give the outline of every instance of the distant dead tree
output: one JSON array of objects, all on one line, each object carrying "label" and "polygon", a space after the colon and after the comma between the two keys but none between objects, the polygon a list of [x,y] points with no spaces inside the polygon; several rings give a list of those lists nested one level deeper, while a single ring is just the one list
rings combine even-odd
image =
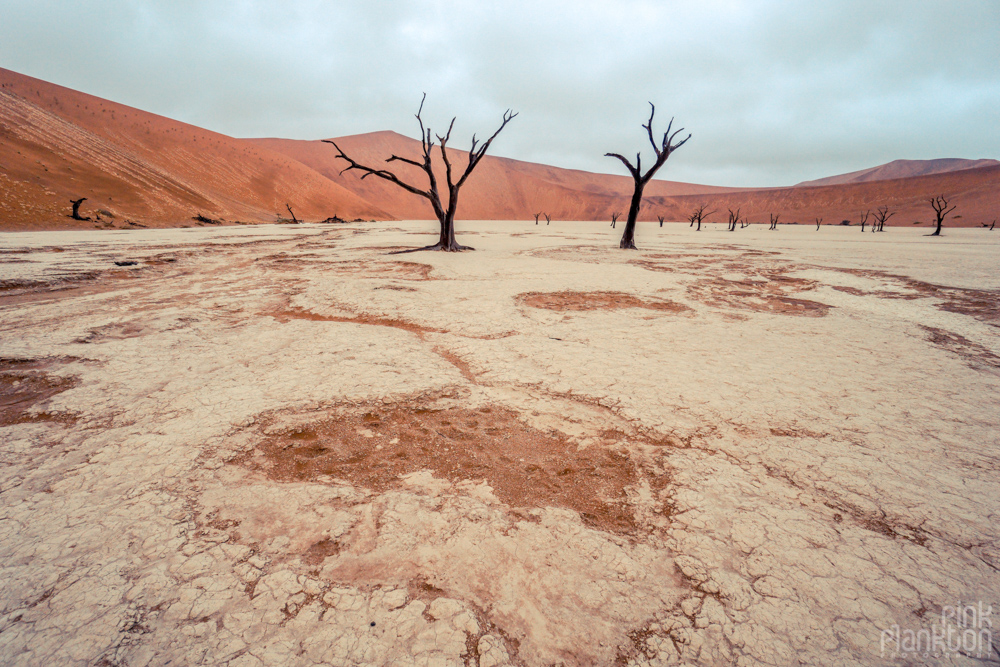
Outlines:
[{"label": "distant dead tree", "polygon": [[615,229],[616,223],[621,214],[620,212],[616,212],[612,214],[612,220],[611,227]]},{"label": "distant dead tree", "polygon": [[740,220],[740,209],[738,208],[734,214],[733,209],[728,209],[728,231],[735,231],[736,225]]},{"label": "distant dead tree", "polygon": [[73,219],[83,221],[88,221],[92,219],[89,217],[84,217],[80,215],[79,210],[82,203],[88,199],[86,198],[81,198],[77,200],[71,200],[72,208],[72,212],[70,216]]},{"label": "distant dead tree", "polygon": [[641,205],[643,189],[653,176],[665,163],[671,154],[690,139],[691,135],[675,144],[674,139],[684,128],[671,132],[673,118],[670,122],[661,142],[658,145],[653,135],[652,124],[655,113],[655,106],[650,102],[651,112],[648,122],[641,127],[646,129],[649,140],[656,156],[654,164],[643,174],[641,167],[641,153],[637,152],[635,165],[622,155],[615,153],[606,153],[605,156],[619,159],[628,169],[634,180],[634,190],[624,231],[620,244],[620,249],[636,249],[634,241],[635,225]]},{"label": "distant dead tree", "polygon": [[820,230],[820,226],[823,220],[823,218],[816,218],[816,230],[818,231]]},{"label": "distant dead tree", "polygon": [[538,225],[539,223],[539,217],[543,214],[541,213],[535,213],[534,216],[535,220],[535,224]]},{"label": "distant dead tree", "polygon": [[871,212],[870,210],[866,210],[861,213],[861,231],[864,232],[865,225],[866,225],[869,219]]},{"label": "distant dead tree", "polygon": [[780,215],[770,214],[770,223],[769,230],[777,230],[777,226],[779,219]]},{"label": "distant dead tree", "polygon": [[289,212],[292,217],[292,220],[294,224],[298,224],[300,222],[295,215],[293,211],[288,203],[286,203],[286,208]]},{"label": "distant dead tree", "polygon": [[942,195],[930,199],[929,201],[935,212],[936,218],[936,230],[929,236],[940,236],[944,218],[956,208],[955,206],[948,207],[949,201]]},{"label": "distant dead tree", "polygon": [[740,223],[740,229],[742,229],[746,227],[749,227],[751,223],[750,222],[747,216],[743,216],[742,220]]},{"label": "distant dead tree", "polygon": [[893,216],[895,212],[889,212],[888,206],[883,206],[878,208],[874,215],[875,215],[875,220],[872,224],[872,231],[883,231],[885,222]]},{"label": "distant dead tree", "polygon": [[657,215],[657,218],[659,222],[659,227],[662,228],[664,221],[664,216]]},{"label": "distant dead tree", "polygon": [[545,216],[547,226],[549,225],[551,221],[551,217],[547,213],[543,215]]},{"label": "distant dead tree", "polygon": [[[481,146],[473,134],[467,165],[456,181],[453,177],[453,168],[446,148],[455,122],[454,117],[444,136],[432,134],[430,127],[425,128],[421,116],[426,94],[424,94],[416,115],[421,133],[422,160],[418,161],[392,154],[385,162],[399,161],[422,169],[428,178],[429,186],[424,190],[402,181],[396,174],[384,169],[377,169],[363,165],[346,155],[334,141],[322,140],[331,144],[338,150],[337,158],[345,160],[349,166],[341,174],[355,169],[363,172],[361,179],[372,176],[391,182],[409,192],[425,198],[429,201],[440,224],[439,240],[436,244],[400,252],[412,252],[426,250],[454,251],[470,250],[474,248],[460,245],[456,242],[454,224],[460,189],[486,154],[492,142],[513,118],[518,115],[509,109],[504,112],[500,126]],[[446,182],[448,193],[447,206],[443,205],[438,189],[438,182],[432,166],[432,150],[434,146],[434,136],[438,140],[441,154],[445,167]]]},{"label": "distant dead tree", "polygon": [[701,204],[690,214],[688,218],[692,226],[697,223],[696,231],[699,231],[704,217],[705,217],[715,211],[705,212],[706,206],[705,204]]}]

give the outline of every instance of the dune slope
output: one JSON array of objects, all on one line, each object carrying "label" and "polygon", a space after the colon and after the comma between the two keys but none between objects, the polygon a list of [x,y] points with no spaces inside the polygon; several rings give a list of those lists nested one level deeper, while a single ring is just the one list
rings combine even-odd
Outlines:
[{"label": "dune slope", "polygon": [[146,225],[176,224],[200,213],[209,217],[273,222],[277,214],[286,215],[285,204],[290,201],[300,217],[323,218],[337,214],[343,217],[388,217],[385,212],[288,157],[242,141],[5,70],[0,70],[0,179],[0,210],[5,228],[52,226],[75,222],[66,217],[70,211],[69,200],[87,196],[85,214],[101,209],[114,213],[116,221],[129,218]]}]

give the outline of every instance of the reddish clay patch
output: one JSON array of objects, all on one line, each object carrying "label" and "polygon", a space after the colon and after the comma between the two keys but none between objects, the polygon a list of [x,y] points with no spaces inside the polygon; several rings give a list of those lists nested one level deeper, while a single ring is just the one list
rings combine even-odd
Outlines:
[{"label": "reddish clay patch", "polygon": [[48,363],[30,360],[6,359],[0,361],[0,426],[31,422],[76,421],[73,417],[66,415],[58,415],[46,412],[30,412],[33,406],[75,386],[75,379],[52,376],[41,371]]},{"label": "reddish clay patch", "polygon": [[365,314],[346,316],[332,316],[322,315],[298,308],[289,308],[284,310],[272,312],[267,314],[283,323],[296,319],[301,319],[313,321],[340,322],[397,328],[419,335],[426,333],[448,333],[444,330],[428,327],[400,319],[386,318]]},{"label": "reddish clay patch", "polygon": [[640,308],[665,312],[678,313],[692,310],[682,304],[669,301],[646,300],[621,292],[606,291],[584,292],[563,291],[546,293],[534,292],[520,294],[516,298],[519,303],[536,308],[560,311],[612,310],[630,308]]},{"label": "reddish clay patch", "polygon": [[714,278],[700,281],[688,286],[688,294],[709,306],[775,314],[815,317],[824,317],[832,306],[819,302],[787,296],[788,292],[806,291],[812,287],[812,282],[774,274],[763,279],[730,280],[721,278]]},{"label": "reddish clay patch", "polygon": [[839,271],[876,280],[893,281],[901,287],[912,291],[908,294],[883,290],[872,293],[883,298],[893,298],[912,299],[926,297],[935,298],[941,302],[936,305],[940,310],[967,315],[994,326],[1000,326],[1000,290],[984,290],[943,286],[884,271],[840,268]]},{"label": "reddish clay patch", "polygon": [[958,334],[938,328],[920,325],[928,334],[928,340],[935,345],[959,356],[971,367],[975,369],[985,368],[990,369],[1000,369],[1000,357],[995,354],[987,348]]},{"label": "reddish clay patch", "polygon": [[642,468],[624,453],[597,445],[581,450],[562,435],[539,431],[521,422],[515,413],[504,408],[438,409],[378,405],[362,411],[337,416],[268,437],[258,448],[264,457],[246,456],[242,463],[283,481],[315,480],[327,476],[380,492],[399,484],[399,476],[430,469],[435,476],[452,480],[486,481],[500,500],[515,508],[560,507],[576,511],[589,526],[617,533],[636,533],[639,529],[631,506],[626,501],[625,489],[647,478],[655,493],[664,488],[668,480]]},{"label": "reddish clay patch", "polygon": [[416,262],[404,261],[338,261],[334,262],[326,261],[314,255],[298,255],[284,256],[279,254],[267,258],[273,262],[283,266],[316,267],[323,270],[343,275],[358,275],[366,277],[388,278],[412,281],[422,281],[433,280],[431,274],[433,267],[429,265]]}]

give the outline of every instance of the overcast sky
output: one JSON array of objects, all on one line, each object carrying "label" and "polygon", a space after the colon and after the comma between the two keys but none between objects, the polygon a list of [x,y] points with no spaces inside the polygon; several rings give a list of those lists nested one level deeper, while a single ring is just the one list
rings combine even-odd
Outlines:
[{"label": "overcast sky", "polygon": [[493,145],[492,154],[592,171],[624,173],[622,165],[603,153],[650,151],[642,126],[653,101],[660,131],[671,115],[694,136],[657,175],[662,178],[722,185],[780,186],[900,159],[1000,157],[1000,0],[827,0],[823,2],[748,0],[525,0],[496,1],[420,0],[0,0],[0,66],[233,136],[312,139],[390,129],[416,138],[414,114],[424,91],[429,95],[424,118],[436,130],[458,115],[453,143],[464,149],[472,133],[492,133],[508,106],[520,114]]}]

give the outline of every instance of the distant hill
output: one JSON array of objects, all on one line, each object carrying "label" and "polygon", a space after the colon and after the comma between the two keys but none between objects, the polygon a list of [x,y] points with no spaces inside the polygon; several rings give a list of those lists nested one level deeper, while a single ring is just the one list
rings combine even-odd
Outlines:
[{"label": "distant hill", "polygon": [[[146,226],[190,225],[195,215],[249,222],[272,222],[288,215],[285,205],[290,203],[298,218],[314,222],[335,215],[349,219],[432,219],[428,202],[373,177],[362,181],[356,172],[345,173],[333,147],[320,141],[232,138],[12,72],[0,68],[0,226],[1,230],[88,228],[96,223],[70,220],[70,200],[86,196],[83,213],[94,218],[97,209],[112,213],[115,226],[124,226],[127,219]],[[1000,162],[989,160],[896,161],[880,167],[785,188],[731,188],[654,180],[647,186],[640,220],[684,220],[695,206],[703,204],[718,211],[710,220],[724,219],[727,208],[738,208],[754,222],[765,221],[770,213],[782,215],[782,222],[811,223],[816,216],[831,224],[856,219],[859,211],[887,204],[897,211],[893,225],[929,220],[928,197],[947,194],[958,207],[950,224],[971,226],[1000,216]],[[488,155],[461,191],[459,219],[530,219],[541,211],[558,220],[609,220],[613,212],[626,212],[632,189],[631,177],[565,169]],[[420,142],[390,131],[340,137],[336,142],[355,159],[377,166],[392,154],[413,158],[419,156]],[[395,162],[399,175],[422,185],[426,176],[415,167]],[[468,154],[457,150],[454,162],[463,165]]]},{"label": "distant hill", "polygon": [[796,187],[833,185],[898,179],[959,171],[983,167],[1000,166],[1000,161],[989,159],[975,159],[944,158],[927,160],[897,160],[876,167],[834,176],[799,183]]},{"label": "distant hill", "polygon": [[[467,219],[528,219],[538,212],[545,212],[557,219],[585,220],[606,218],[621,198],[631,197],[633,183],[631,177],[600,174],[561,168],[487,155],[461,191],[460,217]],[[282,139],[247,139],[251,144],[292,157],[367,200],[378,204],[397,218],[416,219],[428,217],[430,210],[427,201],[385,181],[371,177],[361,180],[358,172],[340,173],[346,165],[335,157],[337,153],[335,147],[320,141],[302,141]],[[394,154],[413,159],[421,159],[421,143],[390,130],[332,139],[353,159],[372,166],[383,164],[385,159]],[[646,188],[647,195],[666,196],[701,193],[731,192],[737,189],[654,180]],[[405,180],[423,187],[427,178],[419,168],[396,162],[392,167]],[[456,150],[453,164],[465,166],[469,157],[466,151]],[[435,166],[444,172],[438,153],[434,152]]]},{"label": "distant hill", "polygon": [[779,214],[782,222],[798,222],[802,224],[815,224],[815,217],[823,218],[826,224],[837,224],[846,219],[857,225],[861,211],[887,206],[897,214],[888,221],[893,225],[929,224],[934,215],[928,202],[929,198],[943,193],[957,208],[946,224],[950,226],[977,226],[981,223],[1000,218],[1000,166],[987,166],[971,169],[905,178],[825,186],[777,188],[718,194],[708,198],[701,196],[687,196],[649,201],[652,207],[671,208],[671,216],[678,217],[703,202],[722,213],[709,218],[714,221],[724,218],[727,208],[741,208],[742,215],[749,215],[752,222],[766,222],[770,213]]}]

